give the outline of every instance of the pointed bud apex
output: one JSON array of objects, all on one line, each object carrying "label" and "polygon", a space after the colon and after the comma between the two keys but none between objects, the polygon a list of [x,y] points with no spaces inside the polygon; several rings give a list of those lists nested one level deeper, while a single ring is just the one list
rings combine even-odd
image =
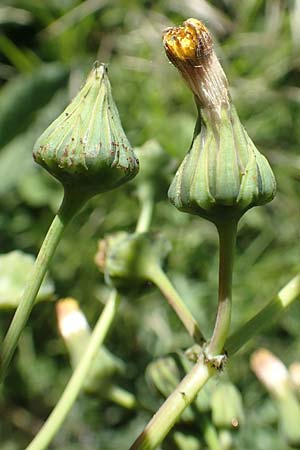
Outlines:
[{"label": "pointed bud apex", "polygon": [[170,60],[179,70],[194,94],[198,109],[199,116],[196,125],[192,145],[184,160],[178,170],[169,190],[169,197],[171,201],[179,210],[202,216],[216,223],[225,216],[233,217],[238,219],[245,211],[254,206],[264,204],[272,200],[275,194],[276,186],[273,173],[265,157],[259,153],[243,127],[232,103],[228,89],[228,82],[221,66],[214,52],[210,33],[202,23],[195,19],[188,19],[182,27],[169,28],[164,33],[164,43],[167,55]]},{"label": "pointed bud apex", "polygon": [[84,85],[72,102],[65,110],[46,130],[37,141],[34,147],[33,155],[36,162],[42,166],[66,187],[70,187],[87,194],[91,196],[112,189],[133,178],[138,173],[138,162],[124,133],[116,106],[113,99],[105,65],[97,64],[89,75]]},{"label": "pointed bud apex", "polygon": [[212,395],[211,401],[212,415],[212,419],[214,424],[218,427],[222,428],[237,429],[243,424],[244,420],[244,415],[243,408],[242,399],[241,395],[239,391],[232,383],[228,382],[221,382],[215,389]]},{"label": "pointed bud apex", "polygon": [[159,236],[152,233],[137,233],[131,234],[123,232],[108,236],[99,242],[99,249],[95,259],[96,263],[107,278],[113,282],[118,287],[132,287],[132,281],[139,283],[143,283],[151,278],[151,272],[153,267],[160,266],[170,250],[170,246],[169,242]]}]

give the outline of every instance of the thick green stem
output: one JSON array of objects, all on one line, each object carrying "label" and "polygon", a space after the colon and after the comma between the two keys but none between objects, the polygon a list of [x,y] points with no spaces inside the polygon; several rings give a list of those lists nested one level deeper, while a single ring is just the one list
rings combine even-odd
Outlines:
[{"label": "thick green stem", "polygon": [[75,401],[83,385],[91,365],[106,335],[115,316],[119,302],[119,299],[116,291],[113,291],[102,313],[99,318],[90,338],[87,348],[80,362],[76,368],[56,406],[39,432],[26,449],[27,450],[42,450],[46,448],[58,431]]},{"label": "thick green stem", "polygon": [[211,376],[215,373],[215,369],[204,364],[203,360],[201,358],[183,379],[171,395],[166,400],[153,417],[144,430],[130,448],[130,450],[153,450],[159,445],[170,430],[174,425],[185,409],[195,398],[198,392],[205,384]]},{"label": "thick green stem", "polygon": [[136,227],[136,232],[141,233],[147,232],[149,230],[153,214],[154,207],[153,190],[152,186],[148,183],[144,183],[139,189],[138,194],[140,199],[141,207],[140,213]]},{"label": "thick green stem", "polygon": [[237,222],[233,220],[231,221],[226,221],[217,226],[219,237],[220,254],[219,259],[219,284],[218,307],[214,330],[207,351],[208,356],[215,356],[221,354],[224,349],[224,345],[227,338],[230,327],[231,318],[232,296],[232,281],[233,267],[237,229]]},{"label": "thick green stem", "polygon": [[170,306],[172,307],[190,335],[195,341],[197,343],[201,345],[205,342],[205,340],[194,317],[181,298],[176,290],[163,270],[158,266],[153,266],[149,271],[148,276],[150,280],[158,287],[167,300]]},{"label": "thick green stem", "polygon": [[20,336],[25,326],[30,314],[40,287],[51,260],[63,233],[67,225],[82,206],[86,199],[84,196],[72,194],[66,191],[65,193],[62,204],[49,229],[41,247],[28,281],[27,285],[22,296],[19,304],[3,342],[0,357],[0,382],[4,379],[6,372],[15,350]]},{"label": "thick green stem", "polygon": [[[129,450],[155,450],[164,439],[173,426],[179,419],[185,408],[189,406],[197,394],[209,379],[217,372],[210,364],[206,364],[202,356],[197,363],[181,382],[172,394],[168,397]],[[294,301],[300,297],[300,273],[281,290],[277,296],[250,321],[243,326],[228,339],[226,348],[229,348],[229,354],[235,353],[250,339],[269,325],[271,320],[269,314],[274,312],[277,316],[281,313]],[[246,333],[242,332],[245,326]],[[256,329],[255,321],[259,327]]]},{"label": "thick green stem", "polygon": [[300,274],[298,274],[279,292],[275,298],[270,301],[267,305],[252,318],[244,324],[239,327],[228,339],[226,342],[226,349],[229,355],[230,356],[237,352],[243,345],[255,335],[259,334],[264,329],[278,319],[282,313],[295,299],[300,298]]}]

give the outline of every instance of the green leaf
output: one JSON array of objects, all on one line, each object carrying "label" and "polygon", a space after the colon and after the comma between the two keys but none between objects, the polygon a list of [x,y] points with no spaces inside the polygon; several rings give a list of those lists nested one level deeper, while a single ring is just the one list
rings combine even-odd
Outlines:
[{"label": "green leaf", "polygon": [[7,83],[0,91],[0,147],[2,147],[18,134],[27,128],[33,118],[33,114],[40,108],[49,102],[54,93],[65,83],[68,72],[66,68],[60,64],[45,64],[40,67],[32,74],[23,74],[16,77]]},{"label": "green leaf", "polygon": [[[34,264],[34,257],[19,250],[16,250],[9,253],[0,255],[0,309],[8,309],[17,307],[30,273]],[[37,297],[37,301],[49,300],[53,296],[54,290],[54,284],[47,276],[41,287]]]}]

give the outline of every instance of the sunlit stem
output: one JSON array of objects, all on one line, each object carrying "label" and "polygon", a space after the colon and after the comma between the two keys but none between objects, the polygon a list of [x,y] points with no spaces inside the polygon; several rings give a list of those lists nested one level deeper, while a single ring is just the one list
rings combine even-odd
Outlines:
[{"label": "sunlit stem", "polygon": [[[190,405],[205,384],[218,370],[206,363],[204,358],[200,355],[198,361],[188,374],[184,378],[173,392],[165,401],[136,440],[130,450],[155,450],[160,444],[177,421],[178,421],[186,407]],[[283,288],[275,298],[252,319],[236,331],[228,340],[226,344],[230,355],[238,351],[245,343],[259,332],[268,327],[272,321],[272,317],[268,315],[274,313],[277,317],[294,301],[300,298],[300,273]],[[254,324],[258,324],[258,329]]]},{"label": "sunlit stem", "polygon": [[148,270],[148,277],[159,289],[167,300],[170,306],[171,306],[186,329],[195,342],[201,345],[205,342],[205,340],[197,322],[177,291],[172,284],[165,272],[157,265],[151,267],[151,270]]},{"label": "sunlit stem", "polygon": [[283,311],[295,300],[300,297],[300,272],[285,286],[280,290],[276,297],[273,298],[264,308],[254,315],[255,316],[241,326],[230,336],[226,342],[226,349],[229,356],[233,355],[235,353],[247,342],[254,336],[259,334],[263,330],[274,323],[275,321],[279,319]]},{"label": "sunlit stem", "polygon": [[138,196],[140,200],[141,206],[140,214],[138,220],[135,231],[141,233],[146,232],[149,230],[153,215],[154,207],[154,199],[153,188],[149,183],[145,183],[139,187],[138,192]]},{"label": "sunlit stem", "polygon": [[99,349],[105,338],[115,316],[119,302],[119,298],[115,289],[112,293],[101,314],[91,335],[87,348],[81,360],[74,371],[63,393],[54,409],[41,429],[34,439],[25,450],[42,450],[47,448],[49,444],[60,428],[62,424],[73,405],[86,379],[88,372]]},{"label": "sunlit stem", "polygon": [[26,287],[12,321],[3,342],[0,357],[0,380],[2,381],[4,378],[22,332],[26,324],[35,302],[39,290],[53,256],[64,231],[71,220],[81,208],[87,199],[85,195],[77,193],[65,191],[63,202],[48,231],[39,252],[37,257]]}]

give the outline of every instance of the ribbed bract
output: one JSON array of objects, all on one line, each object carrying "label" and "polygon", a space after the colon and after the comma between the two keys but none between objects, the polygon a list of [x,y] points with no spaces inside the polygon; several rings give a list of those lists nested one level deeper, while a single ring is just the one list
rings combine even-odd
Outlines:
[{"label": "ribbed bract", "polygon": [[211,117],[209,112],[200,109],[191,147],[180,166],[170,187],[168,195],[171,201],[179,210],[199,215],[215,222],[226,215],[240,217],[245,211],[254,206],[264,204],[272,200],[276,191],[276,183],[273,173],[267,160],[256,148],[241,124],[234,106],[232,104],[223,106],[220,117]]},{"label": "ribbed bract", "polygon": [[37,141],[34,147],[33,155],[36,162],[45,168],[65,186],[70,186],[92,195],[112,189],[134,177],[138,171],[138,161],[135,156],[122,127],[117,108],[112,97],[110,84],[105,66],[101,64],[94,67],[81,90],[65,110],[46,130]]}]

